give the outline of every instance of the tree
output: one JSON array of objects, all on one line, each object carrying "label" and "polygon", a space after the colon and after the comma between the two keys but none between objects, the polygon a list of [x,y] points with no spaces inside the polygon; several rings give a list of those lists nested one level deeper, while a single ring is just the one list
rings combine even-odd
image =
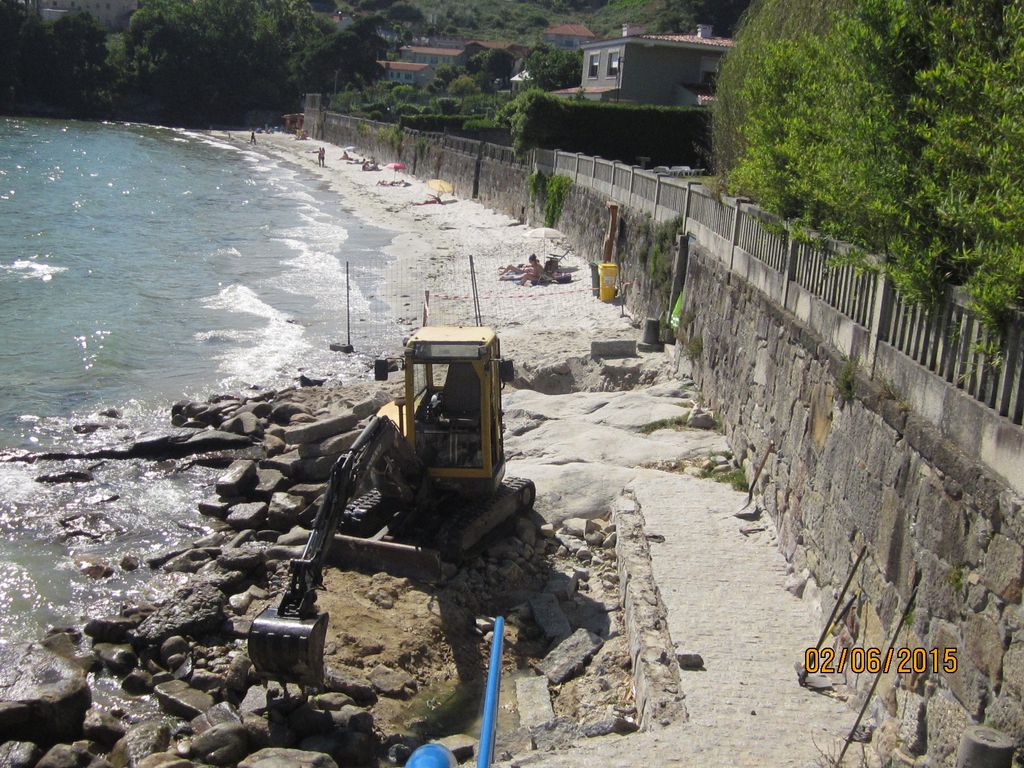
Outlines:
[{"label": "tree", "polygon": [[428,87],[431,92],[436,93],[441,93],[447,91],[451,82],[461,75],[465,74],[465,70],[460,67],[446,64],[439,64],[435,70],[434,78],[430,82]]},{"label": "tree", "polygon": [[26,18],[25,7],[16,0],[0,0],[0,105],[12,102],[15,97],[15,92],[18,81],[18,69],[21,28]]},{"label": "tree", "polygon": [[476,81],[471,75],[461,75],[450,82],[447,89],[449,94],[454,97],[464,97],[480,93],[480,88]]},{"label": "tree", "polygon": [[515,62],[515,56],[508,51],[500,49],[488,49],[474,55],[468,60],[466,68],[469,73],[478,76],[477,80],[485,91],[494,91],[494,81],[499,81],[503,87],[507,87]]},{"label": "tree", "polygon": [[547,91],[570,87],[580,84],[582,75],[583,55],[581,50],[572,51],[557,49],[544,44],[534,49],[528,57],[526,67],[531,80],[531,85]]},{"label": "tree", "polygon": [[35,16],[28,17],[22,25],[18,46],[20,61],[16,97],[18,101],[35,102],[66,109],[72,113],[87,116],[102,113],[109,105],[109,88],[114,76],[107,63],[106,32],[91,15],[80,13],[65,15],[53,23],[45,23]]}]

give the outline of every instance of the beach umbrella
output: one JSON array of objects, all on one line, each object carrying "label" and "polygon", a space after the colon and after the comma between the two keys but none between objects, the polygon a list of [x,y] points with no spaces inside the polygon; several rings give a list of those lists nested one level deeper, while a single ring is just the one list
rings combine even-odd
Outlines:
[{"label": "beach umbrella", "polygon": [[401,170],[405,170],[406,166],[403,162],[393,162],[385,165],[384,167],[393,170],[394,174],[393,178],[397,178],[397,172]]},{"label": "beach umbrella", "polygon": [[427,187],[441,194],[447,193],[452,195],[454,191],[453,185],[446,181],[439,179],[432,179],[427,182]]}]

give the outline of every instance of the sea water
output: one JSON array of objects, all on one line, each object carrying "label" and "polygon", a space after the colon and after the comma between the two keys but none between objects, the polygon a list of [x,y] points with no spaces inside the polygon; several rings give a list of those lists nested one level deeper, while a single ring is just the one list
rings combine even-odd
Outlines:
[{"label": "sea water", "polygon": [[[395,234],[365,225],[345,209],[345,201],[309,171],[226,136],[139,125],[0,118],[0,449],[40,449],[127,440],[142,430],[168,426],[168,405],[181,397],[292,383],[299,372],[336,381],[365,376],[369,359],[401,335],[387,306],[374,301],[386,262],[382,249]],[[78,622],[85,613],[139,599],[149,587],[148,573],[115,569],[115,575],[97,581],[81,572],[89,562],[115,562],[125,554],[142,555],[199,533],[195,503],[208,493],[213,471],[177,472],[177,467],[108,461],[94,468],[95,483],[47,485],[35,481],[45,466],[0,463],[0,627],[0,640],[35,637],[49,625]],[[108,407],[119,411],[110,428],[79,439],[69,427]],[[329,350],[330,341],[344,341],[347,295],[353,322],[353,343],[361,353],[347,358]]]}]

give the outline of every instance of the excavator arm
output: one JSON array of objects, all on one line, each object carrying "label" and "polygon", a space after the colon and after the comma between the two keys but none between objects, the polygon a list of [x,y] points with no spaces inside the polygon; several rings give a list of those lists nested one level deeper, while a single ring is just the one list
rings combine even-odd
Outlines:
[{"label": "excavator arm", "polygon": [[374,416],[352,446],[334,465],[308,540],[301,557],[291,561],[288,586],[277,607],[269,606],[254,619],[248,635],[249,655],[257,671],[266,678],[318,687],[323,681],[323,655],[329,615],[316,610],[316,588],[321,586],[324,562],[347,505],[359,491],[365,479],[383,464],[390,483],[405,493],[413,493],[405,473],[418,474],[418,461],[393,421],[385,417]]}]

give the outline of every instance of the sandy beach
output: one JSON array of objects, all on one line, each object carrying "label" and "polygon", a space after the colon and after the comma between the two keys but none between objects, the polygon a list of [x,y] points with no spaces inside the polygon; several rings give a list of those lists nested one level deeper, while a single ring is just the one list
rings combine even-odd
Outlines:
[{"label": "sandy beach", "polygon": [[[536,364],[546,359],[564,360],[566,355],[587,348],[591,339],[608,334],[633,334],[631,319],[620,307],[598,301],[591,289],[589,262],[595,255],[575,253],[565,239],[538,237],[536,231],[544,222],[519,222],[473,201],[442,194],[443,204],[417,205],[435,194],[425,182],[403,172],[385,168],[377,172],[363,172],[360,165],[341,160],[342,148],[314,140],[299,141],[287,134],[260,135],[257,151],[268,152],[296,163],[322,178],[344,201],[356,218],[396,234],[386,253],[394,260],[388,265],[381,297],[392,306],[401,323],[413,328],[422,324],[425,291],[429,291],[429,324],[475,324],[470,267],[471,255],[476,271],[482,323],[497,328],[507,351],[525,360],[524,353]],[[563,256],[559,266],[572,275],[570,283],[533,286],[498,280],[501,267],[525,263],[534,252],[542,261],[551,255]],[[323,146],[326,152],[326,168],[318,167],[317,152]],[[405,181],[409,186],[381,186],[380,182]],[[231,140],[243,143],[249,136],[232,133]],[[363,159],[359,148],[348,154]]]}]

